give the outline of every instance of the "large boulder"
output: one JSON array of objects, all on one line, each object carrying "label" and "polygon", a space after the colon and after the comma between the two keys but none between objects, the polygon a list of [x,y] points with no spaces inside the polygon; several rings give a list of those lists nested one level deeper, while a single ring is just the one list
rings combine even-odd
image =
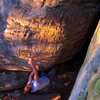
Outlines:
[{"label": "large boulder", "polygon": [[0,63],[1,65],[0,69],[19,70],[25,70],[29,71],[31,68],[27,63],[28,58],[32,57],[33,58],[34,58],[36,62],[40,61],[40,68],[42,69],[46,69],[58,63],[60,63],[72,58],[82,47],[87,38],[88,34],[88,29],[90,28],[91,24],[94,19],[94,17],[98,10],[97,8],[98,8],[99,3],[97,2],[98,0],[68,0],[0,0],[0,11],[1,15],[0,20],[0,57],[3,59],[0,59]]}]

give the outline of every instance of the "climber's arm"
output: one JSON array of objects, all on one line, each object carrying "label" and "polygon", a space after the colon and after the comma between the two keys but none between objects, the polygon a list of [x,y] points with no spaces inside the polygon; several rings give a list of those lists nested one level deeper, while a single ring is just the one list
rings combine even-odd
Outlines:
[{"label": "climber's arm", "polygon": [[28,81],[29,82],[31,82],[33,78],[34,72],[32,71],[29,76]]}]

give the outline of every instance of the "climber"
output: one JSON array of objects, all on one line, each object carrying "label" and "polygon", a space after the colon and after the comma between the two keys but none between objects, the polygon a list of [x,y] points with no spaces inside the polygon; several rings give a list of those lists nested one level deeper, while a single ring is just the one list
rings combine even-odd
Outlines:
[{"label": "climber", "polygon": [[[40,90],[46,86],[50,83],[49,79],[47,77],[43,76],[39,78],[38,72],[39,70],[39,61],[36,65],[34,64],[32,59],[29,59],[28,64],[30,64],[32,67],[32,71],[29,76],[29,78],[27,84],[24,89],[24,93],[28,93],[31,89],[32,91],[33,92],[37,92],[35,91]],[[34,75],[34,79],[33,77]]]}]

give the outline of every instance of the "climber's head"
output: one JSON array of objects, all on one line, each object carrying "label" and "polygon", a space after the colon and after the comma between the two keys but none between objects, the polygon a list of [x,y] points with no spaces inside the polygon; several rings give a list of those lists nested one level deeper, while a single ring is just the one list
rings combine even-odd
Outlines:
[{"label": "climber's head", "polygon": [[32,83],[30,83],[26,85],[24,89],[24,93],[29,93],[27,92],[31,91],[32,87]]}]

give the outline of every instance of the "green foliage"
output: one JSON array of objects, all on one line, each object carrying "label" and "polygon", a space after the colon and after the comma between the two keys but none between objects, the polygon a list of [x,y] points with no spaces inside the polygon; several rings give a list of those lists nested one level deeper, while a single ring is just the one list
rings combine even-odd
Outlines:
[{"label": "green foliage", "polygon": [[95,84],[94,90],[95,94],[99,96],[100,94],[100,79],[98,79]]},{"label": "green foliage", "polygon": [[91,83],[88,90],[89,96],[88,94],[87,100],[100,100],[100,78],[97,78],[92,82]]},{"label": "green foliage", "polygon": [[82,92],[81,92],[78,98],[78,100],[86,100],[86,96],[87,98],[86,93]]}]

